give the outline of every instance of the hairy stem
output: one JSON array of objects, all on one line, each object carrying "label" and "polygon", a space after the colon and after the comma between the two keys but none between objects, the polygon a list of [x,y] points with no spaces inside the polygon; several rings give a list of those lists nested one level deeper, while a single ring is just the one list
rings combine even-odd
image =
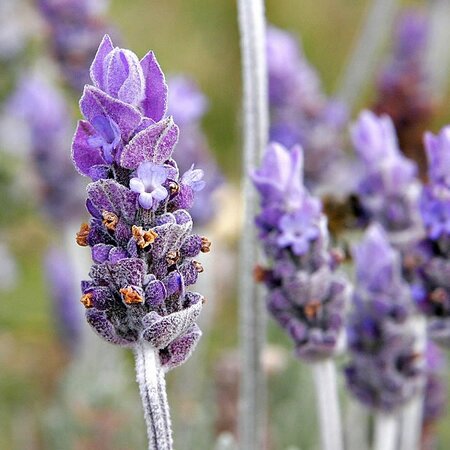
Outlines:
[{"label": "hairy stem", "polygon": [[172,450],[173,446],[171,423],[165,383],[164,373],[160,365],[158,351],[148,344],[144,342],[139,342],[135,347],[136,372],[143,406],[149,443],[149,450]]},{"label": "hairy stem", "polygon": [[[420,443],[422,427],[422,420],[424,397],[424,391],[426,380],[423,376],[423,383],[418,393],[402,408],[401,417],[400,450],[418,450],[420,447]],[[418,315],[411,319],[409,325],[415,337],[415,351],[420,355],[424,355],[426,349],[427,333],[426,318],[422,316]]]},{"label": "hairy stem", "polygon": [[445,97],[445,93],[448,87],[448,72],[450,64],[450,55],[447,49],[450,38],[450,28],[448,24],[450,20],[450,2],[447,0],[429,0],[429,12],[428,37],[426,59],[423,66],[427,68],[431,83],[431,91],[435,100],[439,100]]},{"label": "hairy stem", "polygon": [[374,443],[373,450],[397,450],[398,432],[398,419],[396,415],[379,412],[375,415],[375,420]]},{"label": "hairy stem", "polygon": [[323,361],[311,364],[315,386],[320,427],[321,437],[321,446],[322,450],[343,450],[343,445],[342,430],[341,423],[339,403],[337,388],[336,371],[334,362],[331,358]]},{"label": "hairy stem", "polygon": [[376,63],[377,54],[384,40],[389,33],[397,6],[398,0],[373,0],[372,5],[367,14],[366,19],[359,37],[346,65],[337,90],[337,97],[348,105],[350,110],[354,107],[360,95],[365,83],[371,76]]},{"label": "hairy stem", "polygon": [[239,25],[241,38],[244,102],[244,142],[242,187],[244,208],[244,218],[240,259],[241,263],[240,274],[240,320],[242,371],[240,399],[239,435],[241,448],[247,450],[259,450],[264,448],[265,408],[265,382],[261,364],[261,355],[265,340],[265,307],[253,280],[252,271],[258,256],[255,228],[253,222],[256,211],[256,196],[249,178],[249,173],[256,165],[267,144],[268,136],[268,104],[265,32],[264,0],[238,0]]}]

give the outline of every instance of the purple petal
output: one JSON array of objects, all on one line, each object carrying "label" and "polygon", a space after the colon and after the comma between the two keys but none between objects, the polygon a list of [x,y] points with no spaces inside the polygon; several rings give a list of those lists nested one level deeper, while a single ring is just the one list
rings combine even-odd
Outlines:
[{"label": "purple petal", "polygon": [[90,75],[91,79],[96,87],[103,90],[106,89],[103,82],[104,78],[104,60],[108,53],[110,53],[114,48],[113,44],[109,35],[105,35],[102,40],[96,54],[94,59],[90,68]]},{"label": "purple petal", "polygon": [[142,105],[144,115],[156,121],[160,121],[165,115],[167,108],[167,96],[168,90],[164,75],[157,61],[153,52],[148,52],[141,61],[141,64],[145,79],[145,96]]},{"label": "purple petal", "polygon": [[82,97],[80,101],[80,108],[87,121],[92,122],[96,116],[104,116],[113,120],[120,129],[123,141],[128,141],[133,132],[140,124],[142,116],[135,108],[111,97],[93,86],[86,86]]},{"label": "purple petal", "polygon": [[89,139],[96,133],[93,127],[86,121],[79,121],[72,144],[72,158],[77,171],[83,175],[90,176],[90,170],[93,166],[105,164],[105,162],[98,148],[93,148],[89,143]]}]

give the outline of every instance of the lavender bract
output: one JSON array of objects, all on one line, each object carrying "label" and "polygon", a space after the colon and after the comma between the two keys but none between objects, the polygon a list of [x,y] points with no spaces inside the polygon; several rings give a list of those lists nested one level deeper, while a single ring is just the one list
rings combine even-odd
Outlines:
[{"label": "lavender bract", "polygon": [[356,270],[356,283],[354,297],[354,307],[349,319],[348,332],[348,343],[351,359],[345,370],[348,388],[358,400],[370,408],[386,412],[393,412],[415,396],[422,384],[422,362],[417,352],[414,334],[407,324],[415,309],[411,298],[409,287],[402,278],[400,256],[389,244],[387,236],[379,225],[372,225],[367,232],[362,243],[357,246],[354,251]]},{"label": "lavender bract", "polygon": [[357,189],[357,193],[363,212],[363,221],[378,221],[388,232],[398,232],[419,227],[420,221],[417,210],[420,191],[420,184],[416,178],[417,170],[415,163],[402,155],[399,149],[394,127],[390,118],[386,115],[378,117],[370,111],[363,111],[360,115],[358,120],[351,128],[352,141],[361,167]]},{"label": "lavender bract", "polygon": [[320,202],[306,191],[302,183],[303,155],[300,146],[289,150],[274,142],[267,149],[261,167],[252,174],[253,182],[261,197],[262,209],[256,220],[264,250],[269,260],[269,268],[256,268],[256,278],[264,282],[268,289],[267,304],[270,312],[294,342],[297,356],[312,361],[328,358],[336,352],[343,327],[343,319],[349,286],[346,280],[336,273],[336,260],[328,248],[328,232],[326,226],[326,219],[321,210]]},{"label": "lavender bract", "polygon": [[316,187],[319,182],[326,182],[328,177],[332,175],[330,171],[332,165],[337,162],[342,155],[342,136],[347,120],[347,114],[345,106],[332,99],[327,99],[321,88],[318,74],[307,61],[294,37],[290,34],[274,27],[269,27],[267,34],[267,55],[269,82],[269,94],[271,118],[270,139],[289,148],[297,144],[301,145],[305,153],[305,183],[310,188]]},{"label": "lavender bract", "polygon": [[86,86],[79,105],[86,120],[79,121],[72,148],[74,163],[79,172],[92,178],[93,182],[88,185],[86,206],[92,217],[89,224],[83,224],[77,236],[78,244],[91,247],[94,263],[90,272],[90,280],[82,282],[82,302],[86,308],[87,321],[101,337],[114,344],[129,346],[148,344],[158,352],[160,363],[165,371],[184,362],[193,350],[201,334],[195,322],[202,308],[204,298],[199,294],[186,289],[195,282],[203,267],[194,258],[201,252],[209,251],[210,241],[192,233],[192,219],[185,209],[191,206],[194,191],[201,187],[202,171],[196,171],[180,174],[176,163],[171,157],[178,138],[178,128],[170,117],[165,118],[167,99],[167,88],[163,74],[152,52],[148,53],[140,62],[131,51],[114,48],[109,36],[104,37],[91,68],[92,85]]}]

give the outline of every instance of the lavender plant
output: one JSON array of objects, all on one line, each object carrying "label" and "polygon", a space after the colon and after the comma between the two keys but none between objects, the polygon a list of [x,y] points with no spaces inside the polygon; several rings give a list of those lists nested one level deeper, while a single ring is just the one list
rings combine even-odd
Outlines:
[{"label": "lavender plant", "polygon": [[[337,271],[339,261],[338,254],[330,250],[326,219],[321,210],[321,203],[306,190],[303,184],[303,151],[298,145],[290,150],[274,142],[268,148],[259,169],[252,174],[252,180],[260,195],[262,209],[256,219],[259,236],[268,260],[268,268],[257,267],[255,275],[259,281],[263,281],[268,290],[267,303],[269,311],[294,342],[296,356],[310,363],[328,362],[336,353],[343,334],[344,317],[349,290],[349,283]],[[322,444],[326,449],[342,447],[341,435],[333,365],[328,364],[323,366],[315,365],[324,369],[315,372],[318,388],[320,415],[324,431]]]},{"label": "lavender plant", "polygon": [[344,104],[332,99],[328,99],[322,90],[319,77],[313,67],[307,61],[294,37],[290,34],[274,27],[269,27],[267,34],[267,56],[269,83],[269,95],[271,119],[270,134],[270,140],[283,144],[287,149],[299,143],[305,151],[305,182],[308,187],[315,188],[320,182],[325,183],[328,177],[333,175],[331,168],[339,159],[342,155],[342,137],[347,120],[346,108]]},{"label": "lavender plant", "polygon": [[396,414],[421,390],[423,383],[423,359],[420,354],[420,344],[409,321],[415,312],[409,287],[402,277],[400,254],[390,246],[387,235],[379,225],[371,225],[363,240],[354,250],[356,273],[356,284],[353,299],[353,310],[349,318],[348,329],[348,345],[351,358],[345,370],[348,389],[361,402],[377,414],[376,449],[395,449],[398,432],[396,425]]},{"label": "lavender plant", "polygon": [[178,128],[171,117],[165,117],[167,105],[167,86],[162,72],[152,51],[140,60],[130,50],[115,48],[110,38],[106,35],[100,45],[90,70],[92,84],[85,87],[79,106],[85,118],[79,122],[73,141],[72,152],[75,166],[79,172],[93,180],[87,187],[87,208],[92,217],[89,224],[82,224],[76,240],[80,246],[90,246],[94,263],[89,274],[90,280],[82,282],[82,302],[86,309],[86,320],[100,336],[110,343],[133,348],[136,356],[136,370],[148,429],[149,449],[172,449],[170,419],[165,390],[164,373],[184,362],[192,352],[201,335],[195,321],[200,313],[204,300],[200,294],[186,290],[204,269],[194,258],[201,252],[208,252],[211,246],[208,239],[191,233],[193,221],[186,209],[192,206],[195,193],[204,187],[203,171],[192,168],[182,175],[171,156],[178,139]]}]

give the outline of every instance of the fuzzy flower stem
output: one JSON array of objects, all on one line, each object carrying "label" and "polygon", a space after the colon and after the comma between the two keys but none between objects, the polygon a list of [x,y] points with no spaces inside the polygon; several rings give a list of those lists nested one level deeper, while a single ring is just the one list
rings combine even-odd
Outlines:
[{"label": "fuzzy flower stem", "polygon": [[378,412],[375,416],[375,420],[374,443],[373,450],[397,450],[398,430],[398,420],[397,416],[393,414],[389,414],[382,412]]},{"label": "fuzzy flower stem", "polygon": [[261,354],[265,339],[265,307],[252,276],[252,270],[257,260],[256,230],[252,223],[256,213],[256,204],[255,193],[248,175],[249,171],[255,168],[260,156],[266,147],[268,138],[268,107],[265,32],[264,2],[260,0],[238,0],[239,28],[240,26],[243,76],[244,106],[244,145],[242,190],[244,197],[244,218],[240,260],[241,262],[240,299],[242,374],[240,404],[240,446],[246,450],[254,450],[263,448],[263,435],[265,416],[265,384],[261,364]]},{"label": "fuzzy flower stem", "polygon": [[149,450],[171,450],[173,446],[171,423],[168,403],[167,399],[164,373],[160,365],[158,353],[152,346],[144,342],[140,342],[135,346],[136,374],[142,400],[147,429],[149,444]]},{"label": "fuzzy flower stem", "polygon": [[337,390],[336,373],[335,365],[333,359],[329,359],[311,364],[315,386],[321,434],[321,446],[322,450],[343,450],[342,432],[338,396]]},{"label": "fuzzy flower stem", "polygon": [[350,111],[359,97],[364,84],[370,76],[376,62],[377,53],[391,26],[395,11],[397,7],[397,0],[373,0],[371,7],[367,14],[365,22],[360,35],[345,67],[345,71],[341,79],[337,92],[337,96],[341,101],[345,102]]},{"label": "fuzzy flower stem", "polygon": [[429,74],[431,78],[431,85],[433,96],[437,99],[443,98],[445,94],[448,71],[450,64],[450,56],[446,50],[447,44],[450,38],[450,31],[448,24],[450,17],[450,3],[446,0],[429,0],[429,9],[430,21],[426,60],[424,66],[429,68]]},{"label": "fuzzy flower stem", "polygon": [[[424,397],[424,392],[425,386],[423,386],[416,395],[403,409],[401,415],[400,450],[415,450],[420,448],[420,444],[422,425],[422,420]],[[413,330],[416,337],[416,349],[417,353],[424,354],[426,350],[427,336],[427,328],[426,317],[418,315],[411,319],[411,327]]]}]

